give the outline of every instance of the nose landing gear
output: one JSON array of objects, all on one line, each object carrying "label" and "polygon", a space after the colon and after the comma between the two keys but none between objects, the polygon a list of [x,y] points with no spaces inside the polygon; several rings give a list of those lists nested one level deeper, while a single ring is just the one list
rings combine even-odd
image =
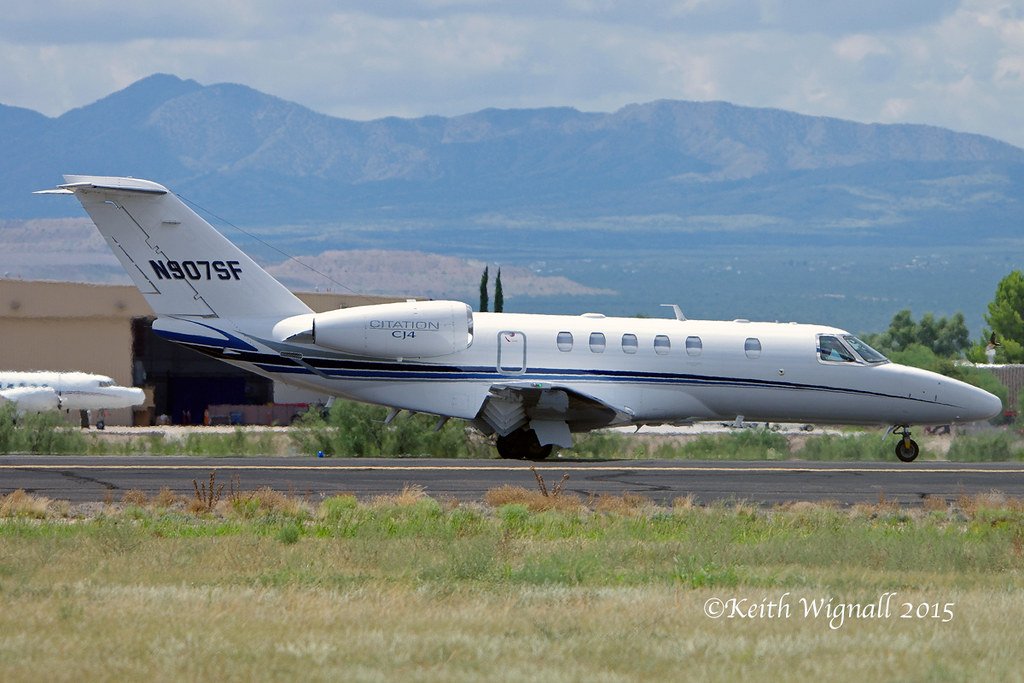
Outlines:
[{"label": "nose landing gear", "polygon": [[895,446],[895,453],[898,459],[903,462],[911,462],[917,458],[919,454],[919,446],[915,441],[911,439],[911,433],[907,425],[895,427],[893,431],[897,432],[902,436]]}]

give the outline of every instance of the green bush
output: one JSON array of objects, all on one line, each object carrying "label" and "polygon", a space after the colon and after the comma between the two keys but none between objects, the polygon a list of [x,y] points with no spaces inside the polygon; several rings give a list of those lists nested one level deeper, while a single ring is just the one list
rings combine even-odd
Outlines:
[{"label": "green bush", "polygon": [[336,401],[325,420],[317,411],[309,411],[294,423],[290,435],[293,443],[300,452],[312,454],[322,451],[327,455],[359,457],[403,455],[437,457],[487,457],[490,453],[486,447],[472,443],[466,433],[465,424],[459,420],[448,421],[440,430],[436,429],[437,417],[422,415],[402,415],[387,425],[383,424],[388,412],[384,407],[348,401]]},{"label": "green bush", "polygon": [[320,508],[320,513],[325,522],[332,524],[350,516],[357,507],[358,502],[355,496],[351,495],[336,495],[322,501]]},{"label": "green bush", "polygon": [[953,440],[947,455],[948,460],[960,462],[978,462],[1011,461],[1024,459],[1024,448],[1017,437],[1011,432],[999,429],[968,435],[959,436]]},{"label": "green bush", "polygon": [[15,451],[16,429],[15,421],[16,417],[16,412],[13,405],[8,402],[0,406],[0,453],[9,453]]},{"label": "green bush", "polygon": [[891,440],[882,440],[873,435],[855,436],[836,436],[827,434],[813,437],[807,439],[803,448],[796,453],[796,457],[804,460],[817,461],[868,461],[889,460],[892,456]]},{"label": "green bush", "polygon": [[27,413],[19,417],[11,404],[0,405],[0,452],[9,453],[23,452],[37,454],[61,454],[84,453],[88,451],[88,442],[78,429],[64,422],[59,412]]},{"label": "green bush", "polygon": [[603,431],[597,431],[575,436],[573,450],[566,453],[569,457],[602,459],[621,458],[645,458],[649,456],[648,450],[644,444],[635,439],[631,439],[629,435]]},{"label": "green bush", "polygon": [[297,522],[288,522],[281,527],[277,534],[277,539],[287,545],[295,544],[299,539],[302,532]]},{"label": "green bush", "polygon": [[663,445],[656,450],[654,457],[669,459],[675,458],[697,460],[774,460],[787,459],[789,455],[789,446],[787,438],[779,433],[764,429],[745,429],[734,433],[702,436],[691,442],[681,445]]}]

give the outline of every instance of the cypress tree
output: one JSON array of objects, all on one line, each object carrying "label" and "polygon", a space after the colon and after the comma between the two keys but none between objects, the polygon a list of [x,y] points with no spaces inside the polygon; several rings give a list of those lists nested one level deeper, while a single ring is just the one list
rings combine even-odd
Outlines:
[{"label": "cypress tree", "polygon": [[494,312],[503,312],[503,290],[501,280],[501,271],[499,266],[496,278],[494,301]]},{"label": "cypress tree", "polygon": [[479,312],[487,312],[488,310],[489,299],[488,294],[488,266],[486,266],[481,277],[480,288],[480,299]]}]

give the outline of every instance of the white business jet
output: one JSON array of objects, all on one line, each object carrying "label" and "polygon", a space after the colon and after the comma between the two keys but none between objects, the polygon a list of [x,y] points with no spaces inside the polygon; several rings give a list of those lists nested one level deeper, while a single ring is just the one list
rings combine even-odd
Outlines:
[{"label": "white business jet", "polygon": [[85,411],[128,408],[140,405],[145,401],[144,391],[139,388],[118,386],[109,376],[79,372],[21,371],[0,371],[0,404],[11,402],[19,413],[32,412],[44,412],[50,410]]},{"label": "white business jet", "polygon": [[486,434],[493,434],[501,457],[540,459],[549,455],[553,446],[571,447],[573,433],[611,426],[669,424],[716,420],[892,425],[902,434],[895,451],[900,460],[912,461],[919,453],[908,426],[987,420],[1001,411],[1001,400],[988,392],[941,375],[893,363],[845,330],[818,325],[686,320],[677,306],[671,319],[614,318],[592,313],[579,316],[475,313],[464,303],[452,301],[410,301],[315,313],[162,185],[142,179],[67,175],[63,186],[42,192],[75,195],[158,316],[152,328],[160,336],[267,377],[338,396],[392,407],[389,419],[404,410],[464,420]]}]

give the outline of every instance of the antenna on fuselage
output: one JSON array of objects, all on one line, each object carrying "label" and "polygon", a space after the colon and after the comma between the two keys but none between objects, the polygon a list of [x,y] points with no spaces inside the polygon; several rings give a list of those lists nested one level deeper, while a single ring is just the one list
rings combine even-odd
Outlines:
[{"label": "antenna on fuselage", "polygon": [[672,309],[674,313],[675,319],[681,321],[685,321],[686,319],[679,305],[677,304],[659,304],[663,307],[668,307]]}]

